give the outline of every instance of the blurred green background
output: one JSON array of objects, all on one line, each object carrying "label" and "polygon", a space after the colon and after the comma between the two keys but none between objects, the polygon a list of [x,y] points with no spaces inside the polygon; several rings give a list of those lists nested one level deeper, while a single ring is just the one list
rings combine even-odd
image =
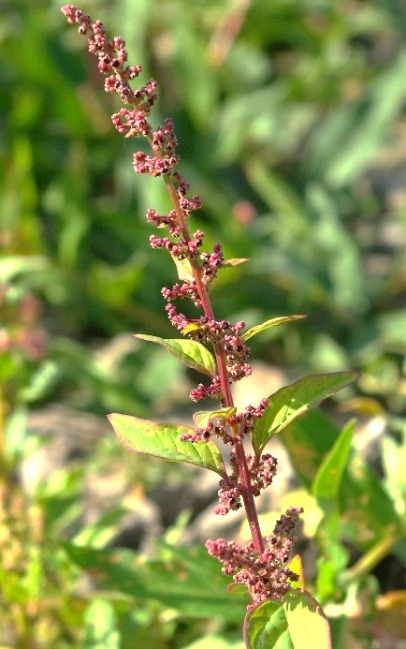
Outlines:
[{"label": "blurred green background", "polygon": [[[104,21],[110,33],[125,37],[131,64],[142,63],[145,77],[159,80],[160,100],[154,117],[156,126],[167,114],[175,118],[182,172],[205,203],[192,222],[206,232],[207,247],[223,242],[227,257],[250,257],[250,263],[221,273],[213,291],[214,310],[219,318],[243,319],[249,327],[273,316],[306,312],[306,321],[267,332],[252,343],[253,357],[272,374],[277,366],[292,380],[303,374],[360,368],[362,376],[356,387],[342,396],[341,411],[355,412],[363,423],[373,423],[372,470],[363,487],[366,495],[377,489],[380,512],[389,507],[379,526],[360,540],[357,529],[336,531],[322,576],[311,573],[327,604],[344,607],[335,615],[335,647],[367,647],[391,633],[380,624],[347,630],[360,591],[337,586],[337,573],[380,543],[387,543],[367,574],[395,549],[397,576],[403,571],[406,549],[399,541],[404,531],[406,489],[400,466],[405,455],[406,235],[406,10],[399,1],[272,0],[86,0],[80,8]],[[147,208],[169,209],[163,182],[134,175],[130,159],[137,143],[120,138],[109,120],[119,105],[103,92],[101,78],[81,36],[66,25],[58,3],[50,0],[0,0],[0,161],[0,351],[2,443],[4,580],[7,573],[3,604],[4,647],[77,647],[239,648],[240,601],[220,620],[202,624],[175,599],[160,601],[156,593],[142,593],[135,611],[128,593],[112,596],[119,586],[108,585],[109,595],[98,597],[78,579],[80,560],[61,548],[60,540],[101,548],[112,540],[124,515],[120,498],[100,516],[87,518],[82,494],[114,465],[120,467],[137,505],[148,502],[165,466],[128,457],[110,433],[100,434],[106,412],[164,417],[189,405],[187,395],[193,376],[164,351],[133,340],[132,331],[170,337],[175,334],[166,320],[160,288],[175,281],[175,270],[167,256],[148,248]],[[397,578],[384,585],[377,573],[366,587],[358,574],[351,584],[366,588],[372,603],[360,618],[379,616],[378,593],[398,591],[389,614],[404,610],[404,585]],[[170,547],[160,545],[153,561],[175,564],[176,542],[189,523],[180,517],[162,524]],[[316,448],[320,462],[331,447],[344,416],[330,405],[334,421],[304,419],[303,427],[319,426],[331,435]],[[45,452],[63,425],[74,438],[54,466]],[[301,432],[293,429],[285,441],[299,483],[309,488],[309,477],[295,458],[293,439]],[[169,481],[183,485],[188,479],[188,471],[165,465]],[[89,421],[88,443],[80,442],[82,421]],[[195,617],[207,618],[214,610],[206,610],[195,603]],[[340,517],[350,510],[351,503],[341,494]],[[42,452],[49,469],[29,461]],[[202,644],[195,643],[207,629],[212,636]],[[323,541],[313,532],[315,542],[323,553]]]}]

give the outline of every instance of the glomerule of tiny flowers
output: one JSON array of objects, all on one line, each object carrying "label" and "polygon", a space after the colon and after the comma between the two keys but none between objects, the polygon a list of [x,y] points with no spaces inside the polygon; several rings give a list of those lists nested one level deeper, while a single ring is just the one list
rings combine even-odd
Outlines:
[{"label": "glomerule of tiny flowers", "polygon": [[[230,406],[225,394],[229,384],[251,374],[252,369],[248,361],[250,351],[244,340],[243,333],[246,324],[241,321],[233,324],[226,320],[215,320],[207,303],[208,291],[225,263],[222,247],[216,242],[211,252],[200,252],[205,234],[200,229],[190,235],[186,222],[191,212],[201,208],[202,202],[198,196],[188,197],[189,184],[175,168],[179,161],[176,151],[177,143],[172,120],[166,117],[163,125],[154,130],[148,120],[158,96],[156,82],[150,79],[142,88],[132,89],[131,82],[142,72],[141,65],[131,66],[126,64],[128,57],[124,41],[119,35],[108,41],[103,24],[99,21],[92,22],[91,17],[70,3],[61,8],[69,24],[77,24],[79,33],[87,36],[90,52],[97,58],[99,71],[106,76],[105,92],[118,94],[125,106],[112,115],[112,122],[117,131],[125,138],[144,136],[150,144],[152,155],[139,150],[132,155],[134,172],[163,178],[168,187],[174,208],[168,214],[160,215],[153,208],[147,211],[146,220],[158,229],[168,228],[167,236],[150,235],[150,244],[153,249],[166,249],[177,264],[183,264],[191,271],[170,287],[163,287],[161,293],[167,303],[165,309],[171,325],[192,340],[212,345],[218,358],[223,359],[225,367],[217,370],[208,386],[201,383],[190,391],[190,398],[196,402],[206,398],[216,398],[225,406]],[[193,433],[182,435],[181,441],[207,442],[214,437],[230,448],[231,474],[222,476],[218,493],[219,504],[214,513],[223,515],[242,506],[243,495],[250,489],[250,497],[259,495],[262,490],[271,485],[277,469],[277,460],[270,454],[256,455],[244,454],[242,441],[253,433],[256,420],[262,417],[268,405],[268,399],[262,399],[257,407],[250,405],[240,412],[209,422],[204,429],[195,428]],[[274,534],[268,537],[269,548],[260,553],[255,550],[253,542],[243,546],[221,539],[206,542],[209,553],[223,562],[223,573],[233,575],[234,582],[246,584],[253,598],[253,606],[267,598],[281,599],[296,576],[286,566],[293,541],[292,533],[302,509],[291,507],[275,526]],[[174,301],[189,299],[194,307],[203,310],[204,314],[193,318],[177,310]],[[242,485],[246,470],[249,474],[249,487]]]},{"label": "glomerule of tiny flowers", "polygon": [[223,565],[222,572],[227,575],[233,575],[233,582],[244,584],[251,594],[253,601],[248,607],[248,611],[267,599],[282,600],[290,586],[288,581],[298,581],[298,576],[287,567],[293,545],[296,541],[293,532],[303,508],[291,507],[286,512],[278,521],[274,527],[273,534],[267,537],[268,547],[260,556],[256,553],[252,542],[242,546],[232,541],[228,542],[221,538],[207,541],[206,547],[210,555],[218,559]]}]

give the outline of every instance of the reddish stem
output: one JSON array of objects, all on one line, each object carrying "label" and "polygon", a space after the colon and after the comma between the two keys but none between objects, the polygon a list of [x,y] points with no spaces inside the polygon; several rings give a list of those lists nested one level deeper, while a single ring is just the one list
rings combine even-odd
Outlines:
[{"label": "reddish stem", "polygon": [[[241,492],[254,546],[259,555],[265,551],[252,489],[250,475],[242,442],[237,438],[235,444],[237,464],[241,485]],[[232,408],[234,404],[230,388],[224,353],[220,343],[214,343],[214,349],[225,405]],[[190,261],[205,316],[211,319],[215,319],[208,291],[201,278],[201,270],[197,260],[191,257]],[[178,196],[172,180],[169,176],[164,176],[165,183],[177,215],[178,220],[185,241],[189,243],[191,239],[185,215],[180,205]]]}]

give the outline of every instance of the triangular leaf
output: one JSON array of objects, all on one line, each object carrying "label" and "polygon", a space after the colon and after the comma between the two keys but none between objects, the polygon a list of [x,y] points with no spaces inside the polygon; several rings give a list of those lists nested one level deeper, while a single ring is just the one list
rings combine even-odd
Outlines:
[{"label": "triangular leaf", "polygon": [[253,445],[256,452],[260,453],[272,436],[280,432],[296,418],[325,399],[333,395],[341,389],[357,379],[360,375],[356,372],[337,372],[339,373],[323,374],[309,376],[281,389],[269,397],[269,403],[262,417],[256,420],[253,435]]},{"label": "triangular leaf", "polygon": [[289,591],[282,602],[270,600],[264,602],[247,614],[244,625],[244,638],[247,649],[331,649],[331,636],[328,622],[318,604],[307,591],[295,589]]},{"label": "triangular leaf", "polygon": [[200,343],[196,341],[185,339],[165,339],[155,336],[143,334],[135,334],[135,337],[161,345],[172,355],[179,359],[189,367],[206,374],[212,378],[216,372],[216,362],[212,353]]},{"label": "triangular leaf", "polygon": [[355,423],[353,419],[345,426],[318,470],[313,482],[312,489],[313,494],[318,500],[325,501],[333,501],[337,500],[340,483],[345,469],[349,460],[352,440]]},{"label": "triangular leaf", "polygon": [[303,314],[298,315],[282,316],[273,318],[253,327],[249,329],[244,333],[242,337],[243,341],[246,341],[255,335],[269,328],[278,326],[297,320],[303,319],[307,317],[307,316]]},{"label": "triangular leaf", "polygon": [[229,417],[235,414],[237,410],[236,407],[226,407],[211,411],[199,411],[194,413],[193,417],[196,427],[201,428],[206,428],[208,424],[211,419],[229,419]]},{"label": "triangular leaf", "polygon": [[222,475],[225,471],[222,457],[216,445],[212,442],[198,442],[180,441],[181,434],[194,434],[194,429],[187,426],[174,424],[163,424],[130,416],[113,413],[108,418],[123,446],[130,451],[143,453],[160,457],[167,460],[184,462],[210,469]]}]

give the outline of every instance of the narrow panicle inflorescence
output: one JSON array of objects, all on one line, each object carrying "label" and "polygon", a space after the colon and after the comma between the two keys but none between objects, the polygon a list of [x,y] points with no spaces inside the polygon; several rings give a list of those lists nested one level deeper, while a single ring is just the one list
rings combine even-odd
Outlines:
[{"label": "narrow panicle inflorescence", "polygon": [[[217,369],[208,385],[201,383],[191,390],[190,397],[195,402],[208,398],[214,398],[234,412],[209,422],[205,428],[195,428],[193,433],[182,436],[182,441],[207,442],[214,437],[223,446],[229,447],[232,472],[221,477],[219,493],[219,504],[214,513],[223,515],[244,505],[252,536],[252,542],[243,548],[234,543],[228,544],[221,539],[207,542],[208,552],[222,561],[227,574],[234,574],[234,580],[246,583],[256,603],[269,597],[280,598],[288,588],[288,578],[294,579],[291,573],[284,567],[292,544],[291,533],[300,511],[292,508],[279,522],[272,537],[268,539],[271,549],[265,550],[253,498],[271,484],[277,470],[277,460],[269,454],[253,455],[245,453],[243,441],[253,433],[256,420],[262,417],[268,405],[268,399],[262,399],[258,406],[247,406],[244,412],[236,412],[229,385],[251,374],[251,367],[248,361],[250,351],[243,338],[244,322],[240,321],[234,324],[226,320],[215,320],[208,291],[225,263],[222,247],[217,242],[210,252],[201,251],[205,234],[199,229],[191,235],[187,223],[190,213],[201,208],[202,202],[198,196],[189,197],[189,184],[176,168],[180,158],[175,151],[177,143],[172,120],[166,117],[163,126],[154,129],[149,121],[151,110],[157,99],[157,83],[149,79],[142,88],[134,89],[131,84],[141,73],[141,66],[128,66],[124,39],[117,36],[110,41],[100,20],[92,22],[91,18],[73,5],[65,5],[62,10],[69,24],[77,24],[79,33],[87,36],[89,51],[97,58],[99,71],[105,75],[105,92],[118,94],[125,106],[111,116],[113,125],[124,138],[143,136],[149,142],[152,155],[138,150],[133,156],[134,172],[163,178],[173,206],[169,213],[162,215],[150,208],[146,214],[147,221],[159,230],[168,229],[165,236],[150,235],[150,244],[153,249],[167,249],[178,269],[179,281],[161,291],[166,304],[165,308],[170,324],[183,335],[194,341],[212,346],[216,360]],[[178,300],[189,300],[202,314],[192,318],[178,310],[174,303]]]},{"label": "narrow panicle inflorescence", "polygon": [[291,507],[286,512],[277,522],[271,535],[267,537],[268,548],[260,554],[256,554],[252,541],[243,547],[234,541],[228,542],[223,539],[212,540],[206,541],[206,547],[210,555],[218,559],[223,565],[222,572],[227,575],[232,575],[235,583],[245,585],[251,594],[253,602],[248,608],[249,610],[266,599],[273,599],[282,600],[290,586],[290,581],[298,581],[298,575],[289,569],[288,564],[291,554],[291,549],[296,540],[293,533],[302,509]]}]

